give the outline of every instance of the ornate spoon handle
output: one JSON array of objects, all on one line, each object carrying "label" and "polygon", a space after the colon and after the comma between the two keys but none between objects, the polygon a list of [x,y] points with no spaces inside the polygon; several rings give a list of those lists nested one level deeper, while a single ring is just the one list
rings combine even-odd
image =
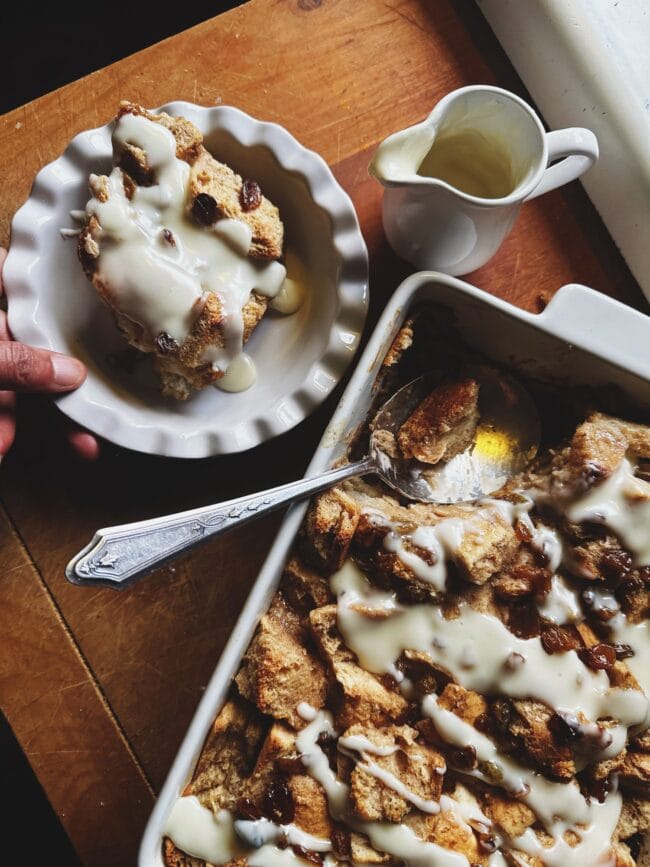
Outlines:
[{"label": "ornate spoon handle", "polygon": [[328,471],[317,476],[282,485],[259,493],[171,515],[98,530],[90,543],[72,559],[66,568],[66,577],[72,583],[84,585],[104,585],[119,589],[130,584],[167,561],[207,539],[241,525],[265,513],[328,488],[349,477],[366,474],[376,468],[370,457],[361,461]]}]

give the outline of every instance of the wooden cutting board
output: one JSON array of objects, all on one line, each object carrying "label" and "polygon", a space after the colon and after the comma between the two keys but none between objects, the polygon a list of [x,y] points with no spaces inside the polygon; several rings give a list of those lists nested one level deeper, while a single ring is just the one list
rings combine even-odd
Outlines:
[{"label": "wooden cutting board", "polygon": [[[78,588],[65,583],[64,565],[97,528],[214,501],[300,476],[340,395],[340,387],[321,409],[291,433],[243,455],[193,462],[157,459],[106,446],[98,464],[83,467],[65,452],[57,435],[58,416],[38,398],[21,400],[19,442],[2,466],[0,529],[0,629],[4,637],[0,654],[0,702],[7,718],[84,863],[93,867],[133,864],[146,819],[198,701],[281,519],[275,515],[218,541],[123,592]],[[60,154],[73,134],[109,121],[121,97],[153,106],[178,98],[207,105],[232,104],[260,118],[281,123],[302,142],[324,156],[355,203],[371,256],[371,327],[389,295],[410,269],[392,254],[383,237],[380,216],[381,187],[367,176],[367,165],[374,146],[389,133],[420,120],[447,91],[470,83],[494,83],[527,95],[471,0],[252,0],[246,4],[0,117],[0,242],[8,243],[11,216],[27,196],[36,171]],[[471,283],[536,312],[564,282],[582,282],[640,308],[644,303],[640,292],[579,184],[575,184],[526,204],[514,231],[494,260],[469,278]]]}]

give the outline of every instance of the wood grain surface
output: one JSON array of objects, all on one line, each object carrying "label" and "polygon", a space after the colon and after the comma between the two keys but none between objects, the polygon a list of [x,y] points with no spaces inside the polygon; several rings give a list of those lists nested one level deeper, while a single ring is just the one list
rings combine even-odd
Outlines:
[{"label": "wood grain surface", "polygon": [[[322,408],[291,432],[246,454],[195,462],[158,459],[106,446],[99,463],[83,467],[64,452],[56,433],[61,418],[36,397],[21,400],[18,443],[2,466],[0,532],[2,575],[0,617],[4,638],[0,659],[0,699],[5,714],[86,865],[133,865],[138,837],[204,687],[281,520],[275,515],[211,544],[126,591],[92,590],[67,585],[62,568],[97,528],[214,501],[285,481],[302,474],[340,394],[341,386]],[[107,122],[121,97],[153,106],[178,98],[206,104],[233,104],[263,119],[277,121],[324,156],[355,203],[371,256],[371,326],[398,282],[411,271],[389,251],[380,226],[381,187],[366,174],[373,147],[389,133],[420,120],[446,91],[475,82],[495,83],[527,95],[471,0],[252,0],[247,4],[0,117],[0,242],[8,243],[11,216],[27,196],[37,169],[59,155],[75,132]],[[640,308],[642,295],[579,184],[574,184],[525,205],[515,229],[493,261],[469,277],[471,283],[536,312],[564,282],[582,282]]]}]

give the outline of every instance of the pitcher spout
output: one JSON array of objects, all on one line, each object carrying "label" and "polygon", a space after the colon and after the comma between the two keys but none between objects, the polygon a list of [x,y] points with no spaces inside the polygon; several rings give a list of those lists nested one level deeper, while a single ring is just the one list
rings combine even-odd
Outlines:
[{"label": "pitcher spout", "polygon": [[425,184],[432,179],[426,179],[418,175],[418,169],[432,145],[435,135],[435,130],[428,120],[395,133],[380,143],[369,165],[368,173],[386,187],[396,187],[404,185]]}]

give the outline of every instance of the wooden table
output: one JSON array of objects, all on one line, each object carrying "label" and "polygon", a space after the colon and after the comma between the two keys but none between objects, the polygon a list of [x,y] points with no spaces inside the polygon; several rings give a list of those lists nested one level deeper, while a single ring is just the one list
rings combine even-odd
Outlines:
[{"label": "wooden table", "polygon": [[[64,565],[98,527],[194,506],[291,479],[302,473],[340,393],[340,389],[319,411],[289,434],[243,455],[199,462],[156,459],[107,446],[97,465],[82,466],[65,453],[53,432],[59,417],[38,398],[21,401],[19,442],[2,467],[0,529],[0,702],[17,737],[85,865],[133,865],[143,826],[197,703],[278,526],[276,515],[212,544],[122,593],[70,586],[63,576]],[[492,82],[526,94],[472,0],[253,0],[245,5],[0,117],[0,243],[8,243],[10,218],[25,199],[37,169],[58,156],[74,133],[107,122],[121,97],[152,106],[174,99],[236,105],[253,115],[281,123],[309,147],[322,153],[355,203],[371,256],[371,326],[389,295],[410,269],[389,251],[380,226],[380,187],[365,171],[374,146],[389,133],[420,120],[446,91],[469,83]],[[573,281],[587,284],[640,308],[646,303],[581,187],[575,184],[525,205],[515,230],[494,261],[469,278],[472,282],[527,309],[537,311],[560,285]]]}]

